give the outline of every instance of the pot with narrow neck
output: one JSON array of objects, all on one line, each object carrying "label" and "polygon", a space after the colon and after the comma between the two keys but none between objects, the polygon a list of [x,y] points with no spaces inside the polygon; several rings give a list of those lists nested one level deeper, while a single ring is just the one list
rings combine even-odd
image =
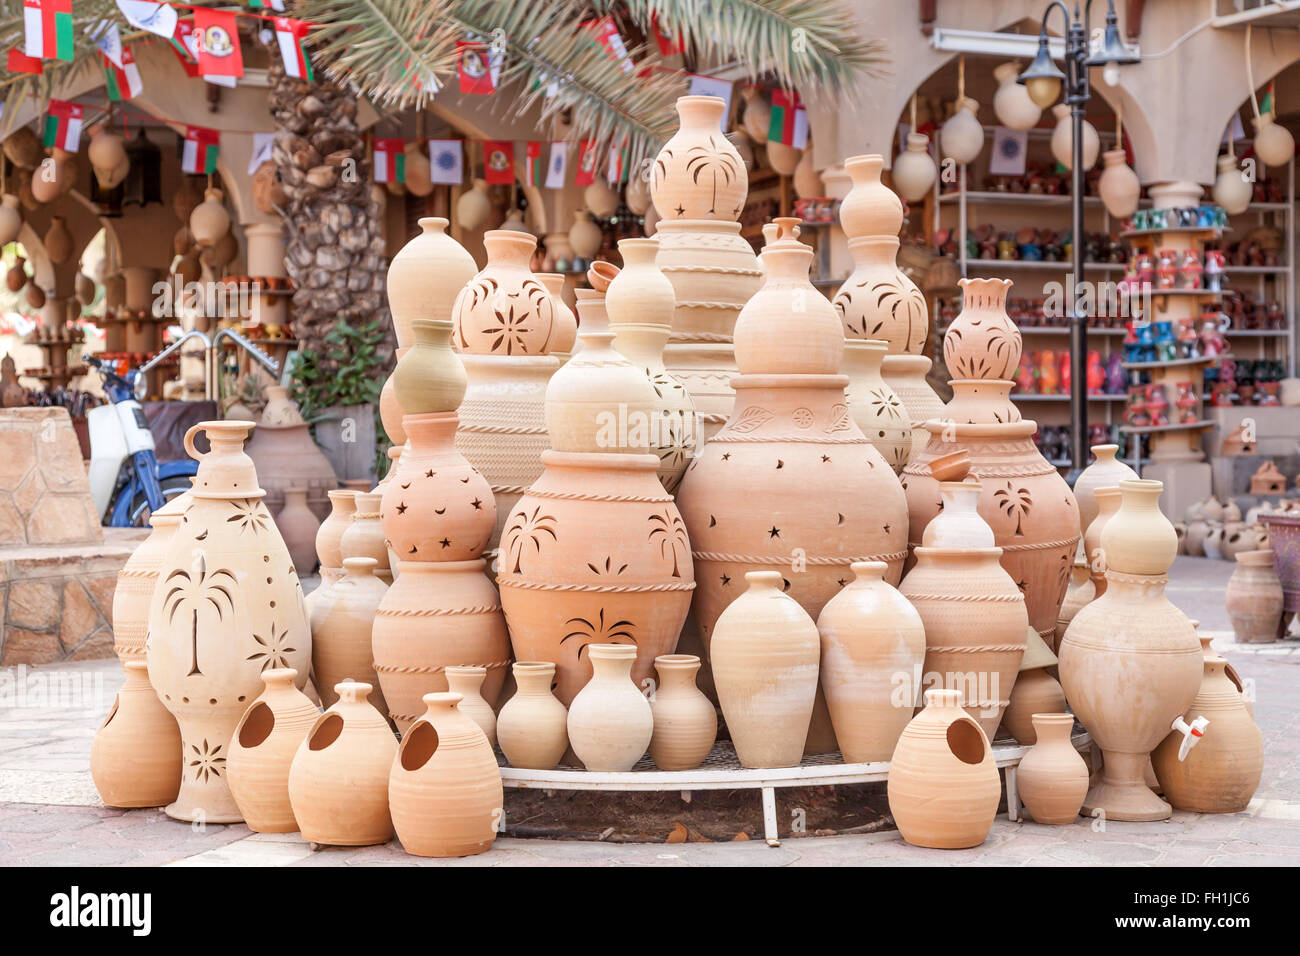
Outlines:
[{"label": "pot with narrow neck", "polygon": [[408,348],[416,343],[412,322],[417,319],[450,320],[456,298],[464,286],[473,279],[478,270],[472,257],[462,246],[447,234],[448,220],[440,217],[424,217],[419,220],[420,234],[406,243],[393,258],[389,267],[385,287],[399,348]]},{"label": "pot with narrow neck", "polygon": [[663,220],[738,220],[748,191],[748,174],[739,153],[722,132],[721,126],[727,101],[713,96],[684,96],[678,98],[676,106],[681,126],[659,152],[652,167],[651,198]]},{"label": "pot with narrow neck", "polygon": [[453,346],[460,353],[488,355],[542,355],[556,319],[551,294],[529,267],[530,258],[536,246],[536,239],[531,234],[502,230],[489,230],[483,236],[488,259],[487,265],[464,287],[453,307]]},{"label": "pot with narrow neck", "polygon": [[900,473],[910,459],[912,442],[912,426],[906,410],[894,391],[881,376],[881,363],[888,349],[883,341],[847,339],[844,344],[843,372],[850,379],[846,392],[853,416],[862,432],[896,473]]},{"label": "pot with narrow neck", "polygon": [[1095,460],[1081,472],[1075,482],[1073,489],[1080,513],[1081,532],[1086,533],[1088,527],[1097,515],[1099,508],[1096,498],[1097,489],[1105,487],[1117,487],[1122,479],[1139,477],[1132,468],[1117,458],[1120,446],[1113,444],[1100,444],[1090,447]]},{"label": "pot with narrow neck", "polygon": [[696,685],[695,680],[701,665],[700,657],[688,654],[673,654],[656,657],[655,667],[659,680],[650,699],[653,715],[653,734],[649,749],[656,766],[662,770],[690,770],[700,766],[711,750],[717,735],[717,716],[712,704]]},{"label": "pot with narrow neck", "polygon": [[914,283],[896,264],[900,244],[896,235],[864,235],[849,240],[849,247],[856,267],[836,293],[833,303],[840,316],[844,335],[849,338],[877,339],[886,341],[890,355],[920,354],[925,346],[928,330],[928,311],[924,297]]}]

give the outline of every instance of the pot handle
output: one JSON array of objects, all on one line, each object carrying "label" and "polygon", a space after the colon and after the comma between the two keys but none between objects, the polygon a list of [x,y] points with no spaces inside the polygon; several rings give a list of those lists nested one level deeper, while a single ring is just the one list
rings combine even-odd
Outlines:
[{"label": "pot handle", "polygon": [[205,427],[203,423],[199,423],[194,425],[186,431],[183,441],[183,446],[187,454],[195,460],[201,462],[205,456],[197,451],[193,442],[194,436]]}]

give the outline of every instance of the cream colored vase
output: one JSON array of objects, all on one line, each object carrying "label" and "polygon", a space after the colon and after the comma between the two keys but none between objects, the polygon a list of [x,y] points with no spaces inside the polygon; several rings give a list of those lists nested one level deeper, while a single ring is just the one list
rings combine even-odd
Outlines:
[{"label": "cream colored vase", "polygon": [[646,752],[653,735],[654,719],[650,704],[631,679],[631,668],[637,656],[637,647],[629,644],[592,644],[586,649],[594,671],[591,680],[574,698],[568,710],[567,727],[570,745],[587,770],[611,772],[629,771]]},{"label": "cream colored vase", "polygon": [[1099,510],[1096,495],[1097,488],[1116,487],[1122,479],[1138,477],[1135,471],[1117,458],[1119,446],[1114,444],[1101,444],[1090,447],[1095,460],[1080,473],[1073,487],[1075,498],[1079,508],[1081,533],[1085,533]]},{"label": "cream colored vase", "polygon": [[846,392],[853,417],[863,433],[898,475],[911,457],[912,425],[907,410],[893,390],[881,376],[881,363],[886,353],[886,346],[881,341],[849,339],[844,344],[843,372],[849,377],[849,383]]},{"label": "cream colored vase", "polygon": [[449,223],[447,219],[438,217],[420,218],[421,234],[406,243],[393,258],[389,267],[385,287],[399,348],[408,348],[415,344],[412,322],[417,319],[450,320],[454,303],[462,288],[473,279],[478,270],[472,256],[457,242],[446,233]]},{"label": "cream colored vase", "polygon": [[459,711],[477,724],[486,737],[491,747],[496,748],[496,715],[493,709],[482,696],[482,688],[488,673],[487,668],[482,666],[458,665],[446,667],[445,671],[449,692],[460,695]]},{"label": "cream colored vase", "polygon": [[747,171],[739,153],[722,132],[721,126],[727,104],[722,98],[709,96],[684,96],[678,98],[676,106],[681,126],[659,152],[652,167],[651,198],[664,221],[685,220],[738,220],[748,193]]},{"label": "cream colored vase", "polygon": [[556,668],[554,662],[514,662],[513,669],[517,690],[497,716],[497,736],[502,752],[512,767],[543,770],[553,769],[560,761],[568,747],[567,726],[567,710],[551,691]]}]

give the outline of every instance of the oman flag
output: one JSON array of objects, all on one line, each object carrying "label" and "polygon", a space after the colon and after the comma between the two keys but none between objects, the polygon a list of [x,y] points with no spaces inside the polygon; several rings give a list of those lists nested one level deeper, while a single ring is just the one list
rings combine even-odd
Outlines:
[{"label": "oman flag", "polygon": [[25,55],[44,59],[73,60],[74,54],[73,23],[70,0],[24,0]]},{"label": "oman flag", "polygon": [[43,144],[47,148],[52,147],[59,148],[69,152],[75,152],[79,150],[83,119],[83,106],[60,100],[51,99],[45,122]]},{"label": "oman flag", "polygon": [[122,64],[120,68],[105,54],[101,54],[106,74],[106,89],[110,100],[119,101],[132,99],[142,91],[142,82],[140,73],[130,48],[123,48],[122,53]]},{"label": "oman flag", "polygon": [[275,17],[274,22],[276,38],[286,73],[289,77],[314,81],[314,75],[311,64],[303,45],[303,41],[307,33],[308,23],[293,18]]},{"label": "oman flag", "polygon": [[42,61],[38,58],[28,56],[16,48],[11,48],[7,53],[6,67],[9,71],[39,75],[43,73]]},{"label": "oman flag", "polygon": [[798,149],[804,149],[807,144],[809,129],[807,115],[797,93],[777,90],[772,94],[771,117],[768,138],[782,144]]},{"label": "oman flag", "polygon": [[595,140],[587,140],[580,143],[577,169],[575,173],[574,186],[588,186],[594,184],[597,161]]},{"label": "oman flag", "polygon": [[375,182],[384,183],[390,182],[401,183],[405,182],[404,155],[404,140],[399,138],[375,138],[374,143],[373,158]]},{"label": "oman flag", "polygon": [[187,125],[182,157],[182,171],[186,173],[211,175],[216,172],[219,153],[219,130]]},{"label": "oman flag", "polygon": [[543,186],[545,175],[545,166],[542,159],[542,143],[538,141],[528,141],[526,145],[525,185],[536,187]]}]

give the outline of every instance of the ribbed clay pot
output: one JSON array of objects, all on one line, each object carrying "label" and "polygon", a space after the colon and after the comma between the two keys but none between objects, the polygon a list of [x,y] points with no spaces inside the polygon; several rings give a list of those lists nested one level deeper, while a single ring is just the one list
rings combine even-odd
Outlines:
[{"label": "ribbed clay pot", "polygon": [[519,662],[514,663],[512,668],[517,688],[516,693],[505,703],[497,717],[497,736],[502,752],[512,767],[531,769],[548,770],[558,765],[568,746],[566,707],[553,695],[552,688],[556,669],[553,662]]},{"label": "ribbed clay pot", "polygon": [[464,364],[451,347],[452,324],[450,320],[416,319],[410,322],[415,341],[400,357],[392,376],[394,398],[405,415],[424,414],[438,412],[454,412],[464,398],[468,385]]},{"label": "ribbed clay pot", "polygon": [[488,230],[483,236],[488,262],[463,289],[453,307],[453,346],[461,353],[501,355],[541,355],[551,333],[556,313],[551,294],[529,268],[529,260],[536,247],[536,239],[531,234],[506,230]]},{"label": "ribbed clay pot", "polygon": [[257,832],[293,832],[299,829],[290,804],[288,782],[290,767],[295,754],[320,713],[316,706],[294,686],[295,672],[291,669],[270,669],[261,675],[266,688],[243,715],[232,738],[229,765],[231,790],[249,828]]},{"label": "ribbed clay pot", "polygon": [[1120,480],[1138,477],[1132,468],[1117,459],[1119,446],[1114,444],[1101,444],[1090,447],[1095,460],[1081,472],[1074,485],[1073,490],[1080,513],[1080,528],[1084,534],[1099,510],[1096,495],[1097,488],[1118,487]]},{"label": "ribbed clay pot", "polygon": [[1283,590],[1275,568],[1275,553],[1271,550],[1238,551],[1234,571],[1228,582],[1225,603],[1233,628],[1236,641],[1244,643],[1274,642],[1280,637],[1284,600]]},{"label": "ribbed clay pot", "polygon": [[[377,678],[373,667],[372,632],[375,615],[389,585],[372,573],[376,565],[373,558],[352,557],[344,559],[344,573],[333,582],[327,592],[311,606],[312,652],[313,675],[324,706],[331,706],[337,699],[333,689],[336,684],[349,680],[365,682],[377,688]],[[382,694],[376,689],[368,697],[372,704],[386,714],[387,707]]]},{"label": "ribbed clay pot", "polygon": [[445,671],[449,692],[460,695],[459,711],[476,723],[483,732],[492,748],[496,746],[496,714],[492,707],[482,696],[482,687],[488,675],[487,667],[468,665],[448,666]]},{"label": "ribbed clay pot", "polygon": [[319,520],[325,520],[330,509],[327,492],[338,487],[339,482],[331,464],[312,438],[309,426],[289,399],[285,387],[268,386],[266,390],[267,400],[259,425],[249,442],[247,452],[257,467],[259,480],[266,491],[265,505],[273,515],[278,515],[284,501],[284,491],[289,487],[304,487],[308,489],[308,505]]},{"label": "ribbed clay pot", "polygon": [[721,126],[728,103],[721,98],[710,96],[682,96],[675,102],[680,124],[678,131],[668,140],[655,158],[650,186],[652,201],[664,221],[681,220],[738,220],[748,193],[748,174],[739,153],[723,133]]},{"label": "ribbed clay pot", "polygon": [[691,770],[701,765],[713,747],[717,733],[717,715],[713,705],[695,684],[695,677],[701,665],[700,657],[687,654],[673,654],[656,657],[655,666],[659,681],[650,700],[653,713],[653,734],[649,747],[651,757],[660,771]]},{"label": "ribbed clay pot", "polygon": [[181,524],[184,511],[191,500],[183,494],[169,501],[150,516],[151,531],[148,537],[137,546],[118,573],[112,608],[114,651],[123,663],[133,659],[142,660],[145,654],[149,612],[158,573],[175,529]]},{"label": "ribbed clay pot", "polygon": [[910,459],[913,429],[907,409],[881,375],[881,363],[887,350],[883,342],[871,340],[847,339],[844,344],[843,372],[850,378],[846,393],[852,414],[860,429],[898,475]]},{"label": "ribbed clay pot", "polygon": [[308,489],[304,487],[291,487],[284,490],[284,504],[276,518],[276,524],[288,548],[295,567],[302,574],[310,574],[316,567],[315,539],[320,527],[320,521],[308,506]]},{"label": "ribbed clay pot", "polygon": [[393,258],[389,267],[385,287],[398,344],[403,349],[415,344],[415,335],[411,323],[416,319],[450,320],[452,316],[452,306],[463,287],[474,278],[477,268],[472,256],[457,242],[445,233],[449,224],[446,218],[427,217],[419,219],[422,233],[406,243]]},{"label": "ribbed clay pot", "polygon": [[498,765],[491,746],[481,728],[460,709],[461,695],[448,692],[426,694],[423,700],[428,710],[406,733],[390,773],[388,789],[394,829],[405,851],[414,855],[446,858],[478,854],[490,849],[502,821],[504,794]]},{"label": "ribbed clay pot", "polygon": [[591,679],[574,698],[568,709],[567,728],[570,746],[583,765],[590,771],[619,772],[629,771],[646,752],[653,735],[654,721],[650,703],[632,679],[632,667],[638,656],[638,648],[629,644],[592,644],[587,646],[587,655],[594,671]]},{"label": "ribbed clay pot", "polygon": [[1031,717],[1037,740],[1021,761],[1016,777],[1021,800],[1035,822],[1048,825],[1070,825],[1077,819],[1087,793],[1089,776],[1087,766],[1070,741],[1075,718],[1069,713],[1037,712]]},{"label": "ribbed clay pot", "polygon": [[[340,552],[345,563],[349,558],[366,557],[374,559],[376,563],[372,573],[386,583],[392,583],[392,574],[389,565],[389,549],[381,517],[382,493],[358,491],[355,499],[356,507],[349,525],[340,538]],[[450,437],[446,445],[450,448]]]},{"label": "ribbed clay pot", "polygon": [[961,691],[933,689],[925,692],[925,708],[905,727],[891,760],[887,789],[889,809],[904,840],[912,845],[943,849],[974,847],[984,842],[995,818],[1001,795],[1001,783],[986,735],[962,708]]},{"label": "ribbed clay pot", "polygon": [[182,776],[182,742],[176,720],[161,703],[149,680],[147,665],[143,659],[124,660],[125,681],[116,696],[111,710],[94,736],[90,754],[90,772],[96,788],[107,807],[164,807],[176,799]]},{"label": "ribbed clay pot", "polygon": [[924,348],[928,332],[928,310],[924,297],[914,283],[897,265],[900,241],[896,233],[888,235],[868,235],[850,239],[848,244],[856,266],[835,294],[833,304],[839,315],[846,338],[884,340],[890,354],[920,354]]},{"label": "ribbed clay pot", "polygon": [[821,644],[820,679],[837,740],[846,763],[888,761],[906,724],[910,721],[919,697],[925,649],[925,632],[920,615],[904,597],[883,579],[888,566],[881,562],[856,562],[851,566],[856,577],[825,605],[817,621]]}]

